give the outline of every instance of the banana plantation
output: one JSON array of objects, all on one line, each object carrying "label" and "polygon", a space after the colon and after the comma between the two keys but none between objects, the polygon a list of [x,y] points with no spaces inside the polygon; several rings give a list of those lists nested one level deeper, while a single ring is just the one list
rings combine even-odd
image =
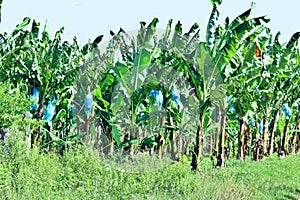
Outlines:
[{"label": "banana plantation", "polygon": [[[159,20],[155,17],[150,23],[140,22],[140,29],[134,33],[121,30],[115,32],[111,31],[111,39],[105,42],[103,34],[82,46],[78,44],[76,36],[71,42],[61,40],[65,28],[60,29],[52,37],[47,31],[47,26],[43,27],[34,19],[26,18],[10,33],[0,33],[0,56],[1,114],[0,118],[1,138],[4,154],[10,151],[5,141],[18,130],[31,148],[38,148],[44,152],[54,151],[62,155],[71,148],[89,145],[101,156],[113,159],[113,155],[121,155],[132,161],[138,156],[154,157],[159,160],[170,159],[171,163],[175,163],[185,157],[190,161],[191,170],[201,171],[201,161],[206,157],[210,157],[214,166],[218,168],[226,167],[228,159],[238,159],[244,161],[248,158],[258,161],[274,154],[282,158],[300,151],[300,59],[299,42],[300,32],[296,32],[287,42],[280,43],[280,32],[274,35],[268,27],[269,18],[265,16],[251,18],[251,8],[232,20],[228,18],[221,22],[219,18],[219,2],[214,2],[206,30],[200,30],[198,22],[184,32],[182,23],[169,20],[164,30],[158,29]],[[200,41],[200,35],[206,35],[205,41]]]}]

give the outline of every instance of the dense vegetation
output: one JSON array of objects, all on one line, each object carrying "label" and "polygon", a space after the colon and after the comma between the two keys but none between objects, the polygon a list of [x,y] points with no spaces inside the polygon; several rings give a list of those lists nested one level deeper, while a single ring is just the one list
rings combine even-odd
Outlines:
[{"label": "dense vegetation", "polygon": [[[266,16],[251,18],[251,8],[231,21],[227,18],[224,23],[218,22],[220,1],[212,1],[213,9],[206,29],[206,41],[199,41],[200,31],[199,24],[195,23],[187,33],[183,33],[182,25],[179,21],[173,28],[171,19],[162,35],[156,31],[158,18],[147,24],[143,21],[136,36],[121,30],[117,33],[111,32],[112,38],[104,48],[101,35],[81,48],[75,36],[72,42],[60,40],[65,28],[60,29],[53,38],[48,33],[46,27],[41,28],[39,22],[26,18],[10,33],[0,33],[0,99],[1,157],[1,193],[8,198],[25,198],[34,197],[43,199],[41,195],[57,197],[66,195],[73,199],[84,194],[94,198],[112,195],[116,198],[167,198],[165,191],[174,198],[195,197],[228,199],[259,197],[265,199],[275,196],[279,198],[298,198],[300,188],[297,178],[299,170],[299,157],[300,137],[299,87],[300,53],[298,46],[300,32],[295,33],[287,43],[279,43],[280,32],[273,36],[266,24],[270,21]],[[213,182],[199,193],[199,183]],[[272,180],[280,182],[276,190],[269,185]],[[188,163],[194,171],[204,172],[200,175],[189,172]],[[270,157],[260,162],[241,163],[246,160],[259,160]],[[147,164],[157,162],[158,168],[153,171],[153,166]],[[218,171],[211,169],[212,164],[216,168],[229,167]],[[281,160],[274,155],[282,158],[290,154],[288,158]],[[156,180],[160,185],[153,189]],[[91,147],[93,152],[82,147]],[[287,180],[281,180],[282,173]],[[140,167],[139,158],[144,162]],[[46,192],[45,187],[53,188]],[[292,170],[287,172],[286,165]]]},{"label": "dense vegetation", "polygon": [[35,150],[31,150],[24,151],[24,145],[20,144],[9,161],[1,155],[0,160],[0,199],[91,199],[267,199],[297,199],[300,197],[299,166],[300,158],[299,154],[282,159],[276,157],[268,158],[260,162],[244,162],[232,159],[228,163],[228,168],[217,170],[212,168],[210,159],[204,159],[202,163],[203,174],[191,173],[189,164],[183,161],[159,170],[152,172],[150,168],[148,172],[140,173],[128,173],[114,170],[110,167],[99,162],[99,157],[93,150],[79,149],[69,151],[63,156],[59,156],[55,153],[41,153]]}]

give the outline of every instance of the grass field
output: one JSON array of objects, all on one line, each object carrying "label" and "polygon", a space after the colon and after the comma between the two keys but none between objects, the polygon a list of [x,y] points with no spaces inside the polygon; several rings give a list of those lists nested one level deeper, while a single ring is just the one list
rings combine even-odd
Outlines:
[{"label": "grass field", "polygon": [[189,162],[184,161],[164,167],[157,171],[152,171],[141,173],[127,173],[116,170],[100,162],[96,153],[90,150],[83,149],[67,152],[63,157],[53,153],[42,154],[34,150],[21,151],[16,148],[6,158],[2,153],[0,162],[0,191],[1,199],[265,199],[300,199],[300,155],[291,155],[284,159],[280,159],[276,156],[257,162],[253,161],[241,162],[234,159],[228,161],[228,167],[223,169],[213,169],[210,159],[204,159],[202,163],[203,172],[199,173],[191,172]]}]

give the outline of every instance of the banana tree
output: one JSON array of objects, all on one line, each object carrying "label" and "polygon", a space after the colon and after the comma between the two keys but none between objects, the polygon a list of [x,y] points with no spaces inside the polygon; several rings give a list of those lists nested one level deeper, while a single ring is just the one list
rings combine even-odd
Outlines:
[{"label": "banana tree", "polygon": [[[42,133],[46,143],[55,141],[52,138],[61,143],[62,138],[66,139],[70,132],[70,125],[69,121],[71,117],[69,113],[71,107],[70,102],[66,99],[72,99],[73,89],[80,64],[84,59],[75,38],[73,44],[61,41],[61,35],[65,29],[62,28],[56,33],[53,41],[50,37],[45,26],[44,30],[40,33],[40,23],[34,20],[32,22],[31,29],[27,30],[31,20],[26,17],[13,31],[11,34],[6,37],[2,45],[1,51],[1,81],[11,80],[15,85],[20,87],[31,95],[34,87],[39,93],[39,100],[37,110],[32,110],[35,118],[39,121],[44,120],[44,109],[54,95],[58,101],[55,101],[56,107],[56,114],[46,119],[48,122],[48,131],[45,132],[43,128],[39,127],[32,137],[32,145],[36,145]],[[54,132],[51,133],[52,128]],[[52,121],[56,123],[54,125]]]},{"label": "banana tree", "polygon": [[288,132],[288,128],[291,121],[297,124],[297,119],[296,121],[293,115],[291,119],[291,111],[289,105],[297,104],[297,94],[294,93],[298,90],[298,85],[296,84],[299,80],[298,75],[299,77],[299,72],[300,68],[299,63],[299,50],[296,48],[300,37],[300,32],[296,32],[282,50],[282,56],[280,57],[279,64],[280,68],[279,76],[282,80],[282,84],[280,86],[281,91],[286,94],[288,94],[287,96],[283,95],[282,99],[283,107],[286,118],[285,125],[282,135],[280,149],[278,153],[281,156],[285,156],[288,152],[287,142]]},{"label": "banana tree", "polygon": [[189,67],[188,70],[193,87],[195,87],[195,93],[197,98],[199,102],[199,117],[197,120],[197,126],[196,139],[194,147],[194,151],[192,157],[192,169],[199,171],[200,169],[200,163],[202,155],[203,147],[203,133],[205,129],[209,126],[209,121],[205,120],[206,117],[212,113],[208,110],[223,102],[218,99],[223,99],[224,93],[223,86],[220,81],[221,78],[217,71],[213,61],[208,52],[206,51],[204,43],[200,43],[196,50],[195,55],[195,63],[194,65],[195,69]]},{"label": "banana tree", "polygon": [[[230,105],[234,108],[234,112],[239,116],[234,117],[239,119],[239,128],[237,136],[238,144],[238,153],[237,155],[238,159],[245,160],[247,150],[249,146],[248,141],[250,137],[250,128],[248,118],[253,118],[253,114],[250,112],[254,112],[256,107],[256,100],[253,95],[253,90],[257,87],[257,83],[255,82],[260,75],[261,67],[259,64],[255,54],[256,42],[252,42],[248,41],[250,42],[244,44],[245,46],[239,54],[240,63],[232,75],[228,80],[227,87],[227,92],[232,95],[230,97]],[[251,82],[249,85],[249,80]],[[231,65],[234,66],[234,63]]]},{"label": "banana tree", "polygon": [[[258,87],[260,90],[258,98],[262,96],[262,97],[259,103],[259,106],[263,112],[264,123],[263,134],[263,149],[264,155],[273,153],[274,136],[276,128],[278,116],[277,115],[279,110],[284,102],[288,100],[291,101],[291,98],[285,99],[285,94],[289,94],[294,86],[295,85],[291,84],[291,80],[294,80],[298,71],[295,58],[295,47],[299,38],[299,33],[295,33],[286,45],[279,45],[278,38],[280,34],[278,33],[275,37],[273,42],[271,36],[265,47],[263,50],[262,61],[263,65],[262,74],[264,78],[260,80],[260,86]],[[271,133],[268,138],[268,124],[271,111],[274,112],[272,122]],[[285,130],[287,131],[288,125],[287,125]],[[283,134],[284,139],[286,134]],[[288,124],[289,120],[285,123]]]},{"label": "banana tree", "polygon": [[[206,48],[209,52],[218,70],[222,75],[222,80],[225,85],[229,84],[232,76],[236,76],[241,75],[234,72],[239,70],[244,63],[244,66],[252,62],[244,62],[242,53],[245,48],[250,46],[246,45],[252,40],[252,41],[261,33],[265,30],[265,23],[269,22],[268,18],[264,16],[255,18],[249,18],[252,8],[251,8],[237,17],[230,23],[227,17],[224,24],[216,25],[219,16],[218,7],[218,3],[213,2],[213,9],[209,21],[207,28],[206,39]],[[226,101],[224,100],[222,113],[223,113],[220,132],[218,134],[220,138],[219,140],[219,144],[215,144],[219,147],[218,150],[218,156],[219,160],[217,163],[218,167],[225,166],[224,151],[225,153],[225,126],[224,126],[226,119],[225,115],[227,108]],[[253,50],[250,56],[250,60],[253,59]]]},{"label": "banana tree", "polygon": [[[156,40],[154,36],[156,28],[157,19],[154,19],[146,28],[144,23],[141,23],[141,28],[137,36],[136,45],[128,45],[125,47],[131,51],[123,50],[123,60],[122,65],[118,62],[112,67],[118,78],[116,85],[113,90],[111,107],[113,115],[120,113],[130,113],[127,117],[122,117],[118,124],[128,124],[129,132],[126,136],[128,141],[136,141],[136,139],[141,137],[140,128],[142,123],[147,124],[141,119],[150,120],[149,113],[145,112],[143,117],[139,114],[148,104],[147,99],[152,89],[161,90],[163,97],[162,110],[156,114],[162,114],[159,124],[158,132],[150,133],[150,138],[154,133],[156,140],[157,148],[159,157],[162,157],[163,151],[163,146],[165,146],[165,139],[167,139],[169,134],[174,148],[175,140],[174,132],[167,133],[167,129],[173,129],[171,115],[169,114],[170,110],[170,101],[172,98],[172,87],[175,80],[181,77],[179,69],[183,69],[184,62],[182,58],[184,47],[192,46],[192,42],[196,37],[189,36],[200,26],[194,25],[189,32],[182,36],[182,28],[179,22],[175,27],[175,32],[172,38],[170,38],[171,26],[172,20],[170,20],[164,35]],[[132,152],[133,145],[130,143],[130,152]],[[123,66],[123,72],[117,65]],[[124,103],[120,100],[126,98]],[[124,71],[128,65],[128,70]],[[123,108],[122,112],[119,111]]]}]

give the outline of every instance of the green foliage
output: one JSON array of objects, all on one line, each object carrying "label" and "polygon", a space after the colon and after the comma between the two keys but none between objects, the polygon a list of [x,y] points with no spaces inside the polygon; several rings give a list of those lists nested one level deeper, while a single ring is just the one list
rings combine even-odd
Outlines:
[{"label": "green foliage", "polygon": [[[169,20],[165,33],[160,37],[156,37],[158,20],[154,18],[148,25],[143,21],[137,36],[132,38],[122,29],[116,34],[112,33],[113,38],[108,44],[106,51],[101,52],[99,48],[104,35],[99,35],[94,41],[90,41],[81,48],[78,44],[75,36],[72,42],[62,41],[63,27],[51,38],[46,26],[41,30],[39,22],[26,17],[10,34],[0,34],[0,128],[9,132],[12,128],[20,130],[30,125],[25,135],[31,136],[32,146],[36,145],[35,139],[40,139],[40,147],[55,147],[62,150],[77,144],[80,139],[93,142],[95,146],[107,140],[112,150],[115,144],[121,151],[134,144],[138,153],[143,146],[152,149],[161,144],[166,146],[172,143],[171,135],[175,134],[186,139],[186,146],[195,145],[191,153],[197,154],[197,161],[195,165],[199,165],[202,148],[210,146],[211,155],[219,142],[224,149],[226,142],[234,146],[240,129],[237,118],[252,116],[257,122],[263,120],[268,123],[274,112],[280,113],[282,103],[288,103],[293,111],[289,125],[283,115],[279,117],[278,127],[265,124],[263,136],[255,127],[251,127],[251,146],[260,139],[264,139],[264,148],[267,149],[267,139],[272,129],[276,130],[275,135],[278,140],[286,139],[289,147],[288,151],[292,151],[292,145],[299,141],[296,134],[299,130],[299,113],[298,109],[300,100],[299,92],[300,52],[298,46],[300,32],[295,33],[288,42],[281,44],[279,40],[280,32],[273,37],[266,24],[271,20],[265,16],[251,18],[252,7],[232,20],[226,18],[224,23],[219,23],[219,7],[223,0],[211,0],[213,7],[207,26],[205,42],[200,42],[200,24],[196,23],[184,34],[182,25],[179,20],[174,26],[174,34],[171,34],[173,20]],[[53,96],[58,100],[54,101],[56,109],[51,123],[45,124],[43,114],[46,106]],[[186,104],[180,109],[172,103],[172,85],[180,86],[180,98]],[[39,95],[38,110],[29,110],[29,99],[33,88],[37,88]],[[149,96],[149,92],[154,89],[161,91],[164,100],[161,111],[155,104],[154,98]],[[88,117],[84,111],[84,98],[91,93],[92,111]],[[225,117],[218,114],[228,111],[227,105],[233,106],[235,111]],[[232,96],[230,102],[225,102],[225,96]],[[115,57],[115,52],[122,52],[120,57]],[[77,111],[71,111],[72,106],[76,107]],[[216,106],[221,113],[213,110]],[[215,121],[210,118],[217,117]],[[284,130],[289,130],[283,135]],[[0,12],[2,1],[0,0]],[[275,141],[278,145],[281,141]]]},{"label": "green foliage", "polygon": [[67,151],[64,156],[60,156],[55,153],[39,153],[37,149],[27,151],[26,148],[18,143],[19,147],[15,146],[20,153],[8,160],[1,154],[0,159],[0,189],[1,195],[0,199],[26,199],[30,198],[39,199],[46,199],[50,197],[53,199],[60,199],[62,198],[75,199],[81,198],[88,199],[163,199],[270,199],[299,198],[299,191],[300,187],[298,179],[300,170],[298,164],[300,160],[299,155],[295,156],[290,156],[285,159],[270,158],[260,162],[249,161],[245,163],[240,161],[232,161],[228,162],[229,168],[220,170],[212,168],[211,163],[208,158],[203,160],[203,170],[206,172],[198,174],[190,171],[188,163],[184,162],[180,162],[166,167],[158,171],[139,173],[128,173],[115,170],[101,163],[96,152],[83,148]]},{"label": "green foliage", "polygon": [[24,93],[19,88],[15,88],[12,84],[6,83],[1,83],[0,81],[0,125],[1,129],[8,128],[12,126],[13,125],[24,125],[29,124],[31,120],[30,117],[30,113],[28,112],[30,104],[29,100]]},{"label": "green foliage", "polygon": [[211,0],[212,5],[218,4],[219,6],[222,2],[222,0]]}]

